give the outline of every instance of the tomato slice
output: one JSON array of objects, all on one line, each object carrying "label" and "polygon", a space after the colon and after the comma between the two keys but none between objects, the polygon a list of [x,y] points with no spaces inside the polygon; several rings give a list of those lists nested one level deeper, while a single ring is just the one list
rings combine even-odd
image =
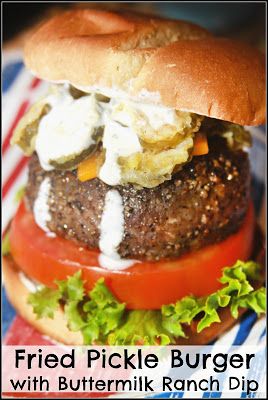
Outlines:
[{"label": "tomato slice", "polygon": [[233,265],[238,259],[246,260],[251,256],[254,231],[254,213],[252,204],[250,204],[244,223],[238,232],[220,243],[211,245],[195,252],[187,254],[175,260],[170,261],[142,262],[122,271],[111,271],[100,267],[98,261],[99,251],[80,247],[73,242],[59,237],[51,238],[36,225],[32,213],[26,210],[24,203],[22,202],[11,224],[10,236],[11,253],[18,267],[31,278],[53,288],[55,279],[64,279],[81,268],[86,288],[91,289],[100,277],[104,277],[107,285],[119,301],[126,302],[128,309],[158,309],[164,304],[170,303],[190,294],[201,296],[212,293],[220,287],[218,279],[221,275],[222,267]]}]

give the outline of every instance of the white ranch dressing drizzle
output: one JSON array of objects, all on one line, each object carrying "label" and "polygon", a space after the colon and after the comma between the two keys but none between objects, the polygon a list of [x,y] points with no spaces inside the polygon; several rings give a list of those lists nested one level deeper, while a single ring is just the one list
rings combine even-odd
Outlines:
[{"label": "white ranch dressing drizzle", "polygon": [[49,194],[51,189],[51,185],[50,178],[46,177],[42,182],[40,185],[39,189],[38,194],[34,203],[33,210],[35,221],[40,228],[47,233],[47,236],[51,237],[55,237],[56,235],[48,229],[47,224],[52,218],[49,209],[48,198],[49,200]]},{"label": "white ranch dressing drizzle", "polygon": [[56,160],[62,157],[71,155],[79,154],[94,144],[94,140],[92,136],[96,128],[103,125],[101,114],[101,108],[94,95],[90,95],[84,96],[78,99],[74,99],[67,90],[66,88],[62,88],[57,93],[49,95],[43,100],[53,108],[42,118],[39,124],[35,147],[42,167],[46,171],[54,169],[50,164],[50,160]]},{"label": "white ranch dressing drizzle", "polygon": [[149,125],[155,130],[161,129],[165,125],[176,125],[177,120],[176,111],[175,109],[166,107],[159,105],[144,103],[140,103],[132,101],[125,101],[124,104],[126,108],[127,112],[125,114],[135,115],[136,122],[137,126],[139,123],[141,126],[148,121]]},{"label": "white ranch dressing drizzle", "polygon": [[108,191],[105,197],[103,212],[100,225],[100,231],[99,248],[101,252],[99,256],[99,263],[101,267],[111,270],[122,270],[127,268],[138,262],[137,260],[122,259],[118,253],[118,248],[124,236],[124,211],[122,198],[120,194],[117,190],[111,189],[113,190]]},{"label": "white ranch dressing drizzle", "polygon": [[[161,95],[159,91],[150,91],[144,87],[140,91],[135,94],[131,94],[134,89],[135,79],[131,78],[131,79],[125,82],[125,89],[120,88],[115,85],[110,86],[106,86],[102,83],[91,85],[80,85],[65,79],[57,80],[50,80],[46,82],[56,85],[63,85],[67,87],[71,85],[76,88],[86,93],[95,93],[102,94],[110,98],[124,99],[130,99],[136,101],[143,101],[154,104],[161,104]],[[32,70],[29,71],[33,74],[31,75],[36,75],[36,72]]]},{"label": "white ranch dressing drizzle", "polygon": [[82,85],[78,85],[72,82],[67,81],[63,80],[55,81],[51,81],[51,83],[58,84],[63,84],[67,86],[71,84],[71,85],[80,90],[86,93],[98,93],[103,95],[112,99],[122,99],[131,100],[139,102],[142,101],[153,105],[157,104],[161,105],[161,96],[160,92],[155,91],[153,92],[143,88],[135,95],[129,93],[133,91],[134,80],[130,79],[129,81],[125,83],[128,88],[128,91],[117,87],[115,85],[111,86],[106,86],[99,84],[86,86]]},{"label": "white ranch dressing drizzle", "polygon": [[115,185],[120,184],[121,178],[121,171],[120,166],[118,163],[118,158],[122,156],[128,156],[134,153],[143,151],[137,135],[129,126],[122,126],[118,121],[114,120],[109,116],[104,119],[106,121],[103,138],[103,148],[106,150],[104,163],[101,168],[99,174],[99,178],[106,183],[112,186]]},{"label": "white ranch dressing drizzle", "polygon": [[113,98],[122,99],[128,97],[128,96],[127,92],[121,89],[114,87],[108,87],[96,85],[88,86],[73,85],[73,86],[82,91],[86,93],[94,93],[101,94],[109,98],[115,99]]},{"label": "white ranch dressing drizzle", "polygon": [[19,271],[19,278],[23,285],[27,288],[29,292],[34,293],[38,290],[39,286],[42,286],[40,285],[39,285],[30,279],[21,271]]}]

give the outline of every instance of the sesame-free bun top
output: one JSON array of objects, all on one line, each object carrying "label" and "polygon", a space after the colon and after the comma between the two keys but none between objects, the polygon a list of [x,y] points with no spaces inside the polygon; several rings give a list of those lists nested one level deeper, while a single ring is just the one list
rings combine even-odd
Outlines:
[{"label": "sesame-free bun top", "polygon": [[25,64],[39,78],[58,83],[67,82],[85,91],[95,90],[111,96],[127,96],[139,101],[166,105],[170,107],[236,123],[243,125],[259,125],[265,122],[265,65],[264,56],[256,50],[242,43],[213,37],[206,30],[191,23],[136,14],[121,14],[99,10],[81,9],[59,14],[42,24],[28,40],[25,47]]}]

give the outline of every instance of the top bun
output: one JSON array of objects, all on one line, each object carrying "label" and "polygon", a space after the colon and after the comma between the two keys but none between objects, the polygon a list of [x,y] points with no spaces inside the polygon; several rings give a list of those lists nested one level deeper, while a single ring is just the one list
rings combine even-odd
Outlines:
[{"label": "top bun", "polygon": [[88,9],[65,12],[52,18],[40,26],[27,42],[25,48],[25,64],[34,74],[42,79],[59,83],[67,82],[85,91],[95,90],[111,96],[127,96],[140,101],[166,105],[170,107],[236,123],[243,125],[259,125],[265,122],[265,67],[264,56],[256,50],[244,44],[225,39],[213,38],[208,31],[191,23],[136,14],[124,14]]}]

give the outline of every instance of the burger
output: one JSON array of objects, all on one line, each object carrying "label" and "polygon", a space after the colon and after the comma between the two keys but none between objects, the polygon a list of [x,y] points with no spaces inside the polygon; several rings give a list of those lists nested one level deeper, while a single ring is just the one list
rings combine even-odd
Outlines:
[{"label": "burger", "polygon": [[148,16],[82,9],[59,14],[40,25],[28,40],[25,47],[25,64],[34,75],[50,83],[48,93],[30,108],[16,127],[12,140],[30,157],[28,179],[24,194],[8,233],[8,248],[4,257],[5,285],[9,299],[20,314],[41,332],[60,342],[71,344],[152,345],[208,343],[230,327],[249,308],[260,314],[265,311],[265,295],[260,236],[257,232],[250,192],[250,170],[247,150],[251,143],[250,133],[245,126],[263,124],[265,115],[265,74],[264,57],[256,50],[238,42],[214,37],[204,29],[187,22]]}]

